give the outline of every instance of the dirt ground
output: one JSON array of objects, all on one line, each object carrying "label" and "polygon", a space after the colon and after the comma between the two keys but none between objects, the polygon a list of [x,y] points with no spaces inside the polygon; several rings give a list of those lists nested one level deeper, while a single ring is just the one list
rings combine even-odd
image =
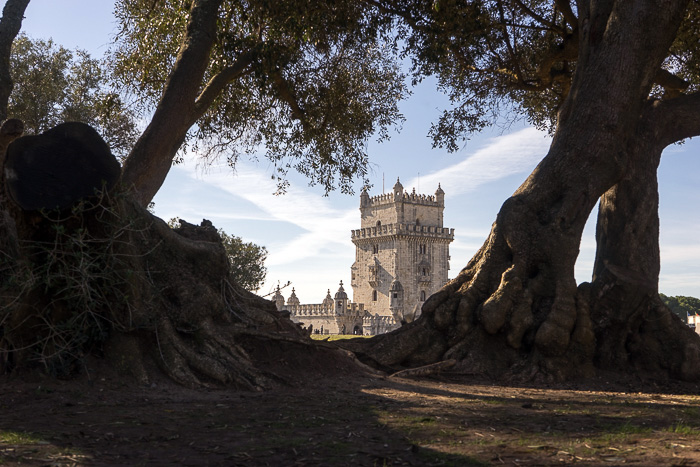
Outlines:
[{"label": "dirt ground", "polygon": [[[700,465],[700,389],[692,385],[658,391],[648,384],[644,393],[604,390],[534,387],[507,387],[476,379],[445,374],[427,379],[403,379],[354,374],[309,380],[302,384],[255,393],[227,390],[189,390],[163,381],[144,388],[111,376],[62,381],[38,375],[0,379],[0,465],[258,465],[285,466],[346,465],[350,466],[421,465]],[[588,385],[601,387],[607,384],[601,380]],[[639,385],[631,381],[629,389]]]}]

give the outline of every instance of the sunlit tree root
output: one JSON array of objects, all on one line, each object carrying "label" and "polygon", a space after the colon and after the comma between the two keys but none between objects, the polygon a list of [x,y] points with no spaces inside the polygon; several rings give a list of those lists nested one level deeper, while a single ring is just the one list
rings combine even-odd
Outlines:
[{"label": "sunlit tree root", "polygon": [[[591,377],[600,370],[642,378],[700,380],[700,337],[664,306],[653,289],[627,281],[608,272],[609,276],[599,278],[594,284],[585,283],[574,289],[570,284],[555,282],[557,294],[546,295],[536,277],[525,277],[507,255],[492,254],[499,246],[497,229],[494,227],[489,241],[460,274],[426,302],[420,319],[396,331],[365,342],[355,341],[345,347],[372,358],[381,365],[397,368],[418,367],[435,363],[458,361],[449,371],[466,374],[480,374],[501,380],[552,381],[579,380]],[[545,263],[539,263],[539,273],[552,277]],[[502,252],[508,248],[501,243]]]}]

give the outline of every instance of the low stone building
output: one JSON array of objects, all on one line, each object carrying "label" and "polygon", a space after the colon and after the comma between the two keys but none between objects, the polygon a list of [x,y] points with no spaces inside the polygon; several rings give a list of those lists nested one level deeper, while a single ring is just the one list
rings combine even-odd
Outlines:
[{"label": "low stone building", "polygon": [[285,310],[289,312],[291,320],[302,325],[307,328],[311,326],[311,332],[317,334],[338,334],[371,335],[381,334],[397,328],[398,324],[394,320],[387,316],[372,315],[365,310],[363,304],[351,303],[341,281],[338,290],[332,299],[329,289],[326,296],[320,304],[300,304],[294,288],[286,302],[278,286],[273,299],[278,310]]},{"label": "low stone building", "polygon": [[332,299],[329,291],[321,304],[301,304],[294,289],[286,303],[278,287],[274,299],[278,310],[289,310],[292,321],[312,327],[312,332],[326,334],[356,334],[373,335],[385,333],[417,318],[426,299],[441,288],[448,281],[449,259],[449,244],[454,240],[454,229],[443,227],[444,193],[439,184],[434,196],[405,192],[398,178],[391,193],[371,197],[364,189],[360,198],[361,226],[351,232],[351,239],[356,248],[356,259],[351,268],[353,302],[349,301],[341,280],[336,296]]}]

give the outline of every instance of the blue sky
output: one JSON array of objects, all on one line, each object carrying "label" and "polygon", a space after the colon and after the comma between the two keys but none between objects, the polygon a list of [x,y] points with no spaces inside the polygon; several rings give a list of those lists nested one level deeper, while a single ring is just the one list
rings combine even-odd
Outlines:
[{"label": "blue sky", "polygon": [[[291,186],[286,195],[274,196],[275,185],[270,179],[272,169],[262,157],[259,162],[242,161],[234,174],[225,164],[205,166],[191,157],[186,163],[173,168],[155,200],[156,214],[165,219],[180,217],[195,223],[206,217],[225,231],[269,248],[268,280],[260,292],[267,293],[278,283],[292,282],[302,303],[321,303],[328,288],[334,293],[340,280],[349,284],[350,268],[354,259],[354,246],[350,240],[350,230],[359,227],[359,195],[354,197],[335,192],[326,197],[318,187],[310,187],[302,176],[290,175]],[[523,181],[547,151],[550,141],[544,134],[522,124],[516,124],[505,129],[493,128],[474,136],[457,154],[433,149],[427,135],[430,124],[447,104],[446,98],[434,90],[434,84],[429,79],[416,89],[413,96],[401,105],[406,120],[400,133],[393,133],[391,141],[380,144],[369,142],[371,195],[382,193],[382,185],[388,192],[399,176],[405,189],[433,195],[439,182],[446,193],[445,226],[455,228],[455,240],[451,246],[451,278],[463,267],[484,241],[502,203]],[[700,142],[696,139],[668,148],[664,153],[659,171],[662,265],[659,291],[671,295],[700,296]],[[81,47],[97,58],[105,52],[115,32],[111,0],[31,0],[22,29],[33,38],[50,38],[70,49]],[[581,246],[575,273],[579,282],[589,280],[595,251],[594,220],[589,220]]]}]

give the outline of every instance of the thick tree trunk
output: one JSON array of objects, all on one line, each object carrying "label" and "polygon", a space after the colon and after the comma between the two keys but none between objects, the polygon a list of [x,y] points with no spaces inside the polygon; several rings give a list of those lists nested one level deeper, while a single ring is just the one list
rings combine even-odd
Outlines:
[{"label": "thick tree trunk", "polygon": [[700,379],[700,337],[693,332],[662,303],[658,295],[658,282],[660,267],[657,170],[664,144],[660,142],[651,119],[647,119],[640,127],[634,140],[633,158],[624,178],[602,196],[600,203],[596,236],[597,250],[592,283],[580,285],[581,293],[588,298],[597,343],[595,361],[597,367],[617,371],[632,371],[639,374],[694,380]]},{"label": "thick tree trunk", "polygon": [[424,304],[422,316],[417,322],[368,343],[351,343],[350,348],[364,352],[384,365],[421,365],[445,359],[458,359],[457,369],[470,372],[484,372],[501,376],[508,374],[529,378],[542,375],[559,379],[587,375],[592,372],[596,349],[595,327],[589,309],[589,289],[576,290],[574,267],[584,225],[598,198],[620,181],[634,162],[636,132],[653,79],[675,35],[686,1],[663,4],[620,1],[597,4],[589,9],[583,4],[580,9],[580,54],[571,90],[559,116],[559,122],[549,153],[525,182],[502,207],[485,244],[458,276]]},{"label": "thick tree trunk", "polygon": [[[178,383],[191,387],[206,385],[230,385],[246,389],[266,388],[280,379],[249,355],[257,344],[272,346],[296,346],[300,351],[312,347],[299,328],[277,312],[273,304],[244,290],[231,280],[228,259],[215,228],[206,222],[200,227],[187,224],[174,230],[139,206],[126,195],[106,195],[92,201],[85,200],[67,212],[17,218],[18,230],[32,235],[2,252],[15,251],[14,261],[2,261],[4,280],[0,289],[0,373],[42,365],[49,374],[64,377],[80,372],[90,355],[104,355],[114,368],[145,383],[151,380],[156,367]],[[7,238],[18,238],[12,226],[3,224]]]}]

